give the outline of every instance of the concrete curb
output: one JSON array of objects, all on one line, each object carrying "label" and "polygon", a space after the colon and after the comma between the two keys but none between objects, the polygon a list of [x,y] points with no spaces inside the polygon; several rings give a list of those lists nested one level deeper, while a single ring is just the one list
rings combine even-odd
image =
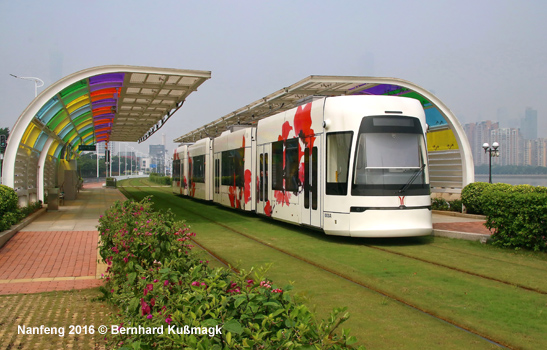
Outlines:
[{"label": "concrete curb", "polygon": [[486,234],[472,233],[443,230],[439,230],[435,229],[433,231],[433,236],[452,238],[466,240],[475,241],[479,241],[484,244],[491,240],[491,235]]},{"label": "concrete curb", "polygon": [[45,206],[34,213],[24,219],[19,223],[13,226],[8,230],[0,232],[0,248],[4,246],[14,235],[33,221],[47,211]]}]

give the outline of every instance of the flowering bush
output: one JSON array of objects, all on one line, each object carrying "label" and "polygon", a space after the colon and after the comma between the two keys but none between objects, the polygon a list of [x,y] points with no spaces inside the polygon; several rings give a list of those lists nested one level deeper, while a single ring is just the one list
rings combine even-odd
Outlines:
[{"label": "flowering bush", "polygon": [[104,290],[109,299],[117,305],[123,315],[114,315],[113,324],[117,324],[125,330],[109,336],[110,346],[121,349],[182,349],[351,349],[356,340],[346,329],[340,334],[334,332],[349,317],[344,309],[335,309],[327,320],[318,321],[313,313],[295,297],[290,294],[291,286],[280,287],[265,277],[267,268],[236,273],[224,268],[212,269],[192,251],[190,239],[194,234],[181,222],[175,222],[171,213],[160,214],[152,210],[150,197],[140,202],[118,202],[100,218],[98,227],[101,235],[101,257],[108,265],[107,283]]}]

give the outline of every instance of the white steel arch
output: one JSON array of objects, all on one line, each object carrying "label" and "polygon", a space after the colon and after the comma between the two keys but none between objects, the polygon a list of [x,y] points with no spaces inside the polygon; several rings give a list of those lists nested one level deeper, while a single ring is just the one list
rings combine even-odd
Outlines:
[{"label": "white steel arch", "polygon": [[203,71],[115,65],[90,68],[74,73],[58,81],[41,92],[27,107],[20,116],[11,130],[5,154],[2,176],[3,184],[15,189],[20,199],[20,204],[25,205],[38,199],[43,200],[46,187],[56,185],[60,166],[65,169],[74,169],[79,146],[111,141],[143,141],[160,128],[182,105],[186,98],[211,76],[210,71]]}]

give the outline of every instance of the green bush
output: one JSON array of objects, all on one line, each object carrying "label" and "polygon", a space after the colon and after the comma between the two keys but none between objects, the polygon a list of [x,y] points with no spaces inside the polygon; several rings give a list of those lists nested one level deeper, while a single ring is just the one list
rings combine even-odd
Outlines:
[{"label": "green bush", "polygon": [[149,180],[160,185],[170,185],[172,184],[172,180],[171,177],[162,175],[157,173],[150,173],[149,178]]},{"label": "green bush", "polygon": [[18,206],[18,197],[16,193],[13,189],[9,187],[4,185],[0,185],[0,232],[9,229],[13,225],[19,222],[23,217],[23,215],[20,210]]},{"label": "green bush", "polygon": [[525,193],[517,192],[523,189],[515,191],[486,191],[482,197],[484,212],[487,216],[486,228],[495,229],[492,238],[495,245],[517,249],[524,248],[536,251],[547,251],[547,193],[530,192],[527,187]]},{"label": "green bush", "polygon": [[21,213],[23,217],[26,217],[32,214],[41,208],[42,208],[42,203],[41,201],[37,201],[28,205],[25,207],[20,208]]},{"label": "green bush", "polygon": [[448,202],[444,199],[442,198],[432,198],[431,201],[433,210],[441,210],[445,211],[449,210],[449,206]]},{"label": "green bush", "polygon": [[461,198],[463,204],[466,208],[468,213],[482,214],[481,204],[481,200],[480,198],[484,190],[492,185],[488,183],[480,182],[475,182],[469,184],[462,189]]},{"label": "green bush", "polygon": [[107,179],[106,177],[105,186],[108,187],[112,187],[116,188],[117,186],[117,180],[116,178],[108,177]]},{"label": "green bush", "polygon": [[462,204],[462,200],[460,199],[456,199],[448,202],[449,206],[449,210],[452,211],[461,213],[463,210]]},{"label": "green bush", "polygon": [[168,212],[163,214],[153,211],[150,199],[146,198],[140,202],[117,202],[100,218],[98,227],[101,239],[100,255],[108,267],[104,293],[120,310],[121,315],[113,315],[112,323],[126,327],[162,328],[161,334],[143,334],[109,335],[109,345],[114,348],[125,349],[270,349],[350,349],[355,340],[346,329],[340,334],[334,332],[348,317],[344,309],[335,309],[328,320],[318,321],[310,310],[289,292],[290,286],[281,288],[265,277],[266,270],[235,273],[225,268],[212,269],[192,251],[191,239],[194,235],[183,222],[176,222],[172,213]]}]

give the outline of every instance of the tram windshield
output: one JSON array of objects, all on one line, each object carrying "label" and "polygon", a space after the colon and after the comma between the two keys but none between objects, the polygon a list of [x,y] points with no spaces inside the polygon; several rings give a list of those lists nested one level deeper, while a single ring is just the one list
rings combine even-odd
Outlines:
[{"label": "tram windshield", "polygon": [[417,118],[401,116],[375,116],[364,118],[359,131],[354,167],[354,173],[352,187],[352,195],[369,195],[373,196],[398,195],[418,195],[429,194],[429,185],[428,172],[426,166],[426,146],[420,122]]}]

